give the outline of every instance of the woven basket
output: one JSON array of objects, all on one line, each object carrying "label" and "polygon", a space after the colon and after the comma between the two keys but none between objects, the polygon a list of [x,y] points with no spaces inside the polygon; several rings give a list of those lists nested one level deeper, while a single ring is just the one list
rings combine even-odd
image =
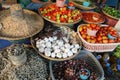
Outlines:
[{"label": "woven basket", "polygon": [[[0,29],[0,39],[13,40],[18,40],[28,38],[38,33],[43,29],[44,23],[44,22],[41,16],[40,16],[36,13],[32,11],[25,9],[23,11],[24,19],[21,21],[21,19],[19,22],[15,22],[11,20],[10,10],[4,10],[1,12],[0,13],[0,22],[1,22],[3,26],[2,29]],[[23,20],[24,20],[24,23],[27,24],[22,27],[20,26],[22,25],[14,26],[17,24],[22,24],[23,26]],[[4,25],[8,24],[11,23],[9,26],[4,26]]]},{"label": "woven basket", "polygon": [[114,19],[118,20],[120,19],[110,15],[103,10],[102,9],[103,14],[104,14],[109,17]]},{"label": "woven basket", "polygon": [[[84,49],[89,51],[92,52],[106,52],[113,51],[120,43],[115,43],[101,44],[96,43],[98,44],[96,44],[90,43],[83,39],[79,32],[79,27],[81,27],[81,25],[79,25],[78,29],[77,27],[77,32],[79,36],[83,43]],[[84,24],[83,23],[83,25],[84,25]]]},{"label": "woven basket", "polygon": [[[38,10],[39,14],[46,20],[56,25],[61,25],[66,26],[73,25],[81,21],[82,19],[82,15],[80,19],[70,23],[59,23],[55,21],[53,21],[43,16],[42,15],[40,12],[39,8]],[[44,5],[46,6],[42,6],[45,7],[49,5]],[[51,3],[54,4],[56,3]]]},{"label": "woven basket", "polygon": [[115,26],[119,19],[112,16],[107,13],[103,10],[102,11],[103,16],[106,18],[106,23],[112,26]]},{"label": "woven basket", "polygon": [[[70,1],[72,2],[76,5],[75,6],[83,10],[91,10],[96,8],[97,7],[93,4],[92,3],[92,7],[88,7],[81,5],[77,3],[72,0]],[[82,2],[85,0],[80,0]]]},{"label": "woven basket", "polygon": [[[98,61],[93,54],[87,51],[83,50],[81,50],[78,55],[74,58],[74,59],[78,60],[76,59],[84,60],[85,60],[85,61],[88,65],[92,67],[97,75],[95,76],[97,76],[97,80],[103,80],[104,78],[104,72],[102,67]],[[58,62],[50,61],[49,63],[50,75],[52,79],[52,80],[56,80],[55,77],[54,73],[53,72],[53,67],[54,63],[60,63]],[[64,73],[63,72],[63,74],[64,74]]]},{"label": "woven basket", "polygon": [[[37,51],[39,55],[49,60],[58,61],[70,60],[71,59],[78,55],[79,54],[73,54],[75,55],[65,58],[54,58],[45,56],[43,53],[40,53],[36,46],[36,38],[38,38],[39,34],[36,35],[32,37],[31,38],[31,43],[33,47],[36,51],[36,53]],[[81,47],[79,50],[80,51],[82,47],[82,43],[78,35],[76,35],[75,38],[76,38],[78,42]],[[69,27],[63,26],[66,27],[68,29],[73,30],[69,28]]]}]

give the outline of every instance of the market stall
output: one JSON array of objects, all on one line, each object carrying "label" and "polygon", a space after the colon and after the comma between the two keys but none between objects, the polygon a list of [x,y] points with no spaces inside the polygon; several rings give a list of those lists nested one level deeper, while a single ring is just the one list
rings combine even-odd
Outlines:
[{"label": "market stall", "polygon": [[[81,0],[81,2],[71,1],[67,4],[65,4],[64,0],[57,0],[57,2],[46,5],[38,9],[38,14],[34,12],[24,9],[23,11],[18,4],[11,7],[10,6],[11,14],[5,13],[0,19],[1,24],[0,35],[0,39],[12,40],[12,41],[30,38],[31,45],[15,44],[15,43],[2,50],[1,51],[0,60],[1,58],[0,72],[1,70],[0,77],[1,79],[6,80],[16,79],[20,80],[24,79],[28,80],[30,79],[43,80],[47,79],[56,80],[111,80],[120,80],[120,33],[118,29],[119,24],[118,24],[120,17],[120,11],[110,7],[106,6],[97,12],[96,11],[97,7],[93,2],[87,5]],[[4,22],[7,21],[9,17],[10,22]],[[16,6],[19,6],[16,11]],[[2,11],[1,14],[5,12]]]}]

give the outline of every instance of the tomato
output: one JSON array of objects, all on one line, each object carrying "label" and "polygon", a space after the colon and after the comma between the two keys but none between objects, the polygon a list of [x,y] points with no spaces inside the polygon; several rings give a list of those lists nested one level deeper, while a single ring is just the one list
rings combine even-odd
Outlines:
[{"label": "tomato", "polygon": [[51,17],[51,20],[56,21],[56,17]]},{"label": "tomato", "polygon": [[106,40],[105,38],[103,41],[104,44],[107,44],[108,42],[107,38]]},{"label": "tomato", "polygon": [[82,34],[82,38],[84,38],[85,39],[87,35],[86,34]]},{"label": "tomato", "polygon": [[67,4],[70,6],[75,6],[74,3],[70,2]]},{"label": "tomato", "polygon": [[102,37],[100,36],[98,36],[97,39],[97,41],[102,41]]},{"label": "tomato", "polygon": [[108,42],[110,43],[114,43],[116,41],[112,39],[109,39]]}]

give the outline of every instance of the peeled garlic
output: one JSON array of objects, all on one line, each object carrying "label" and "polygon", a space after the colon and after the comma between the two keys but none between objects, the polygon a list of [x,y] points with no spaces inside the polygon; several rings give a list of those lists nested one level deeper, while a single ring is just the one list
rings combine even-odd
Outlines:
[{"label": "peeled garlic", "polygon": [[63,43],[65,43],[61,40],[59,40],[58,45],[59,47],[60,45],[60,47],[64,45]]},{"label": "peeled garlic", "polygon": [[59,58],[62,58],[62,54],[61,53],[57,53],[57,55],[55,55]]},{"label": "peeled garlic", "polygon": [[61,51],[65,51],[65,47],[63,46],[61,47],[60,48]]},{"label": "peeled garlic", "polygon": [[68,54],[69,57],[73,55],[73,52],[71,51],[69,51]]},{"label": "peeled garlic", "polygon": [[47,42],[50,40],[48,38],[44,38],[44,41]]},{"label": "peeled garlic", "polygon": [[73,44],[72,46],[71,44],[70,49],[74,48]]},{"label": "peeled garlic", "polygon": [[54,56],[56,56],[54,52],[52,54],[51,52],[51,57],[54,58],[56,57]]},{"label": "peeled garlic", "polygon": [[51,56],[51,52],[47,52],[49,51],[45,52],[45,56]]},{"label": "peeled garlic", "polygon": [[78,52],[77,49],[78,48],[74,48],[73,47],[72,52],[76,54]]},{"label": "peeled garlic", "polygon": [[40,47],[42,48],[39,48],[39,52],[43,53],[44,52],[44,48]]},{"label": "peeled garlic", "polygon": [[65,43],[65,47],[69,49],[70,49],[70,44],[69,43]]},{"label": "peeled garlic", "polygon": [[57,37],[55,36],[54,35],[53,40],[57,40]]},{"label": "peeled garlic", "polygon": [[65,37],[63,37],[63,40],[67,43],[70,41]]},{"label": "peeled garlic", "polygon": [[78,49],[80,48],[79,44],[75,44],[75,48]]},{"label": "peeled garlic", "polygon": [[52,47],[52,46],[51,42],[46,42],[46,47]]},{"label": "peeled garlic", "polygon": [[65,51],[65,53],[69,52],[71,50],[66,48]]},{"label": "peeled garlic", "polygon": [[43,43],[39,45],[41,46],[40,47],[46,48],[45,47],[47,46]]},{"label": "peeled garlic", "polygon": [[39,45],[40,44],[40,40],[37,40],[36,42],[36,46],[38,44]]},{"label": "peeled garlic", "polygon": [[49,41],[52,42],[53,42],[53,38],[51,37],[49,37]]},{"label": "peeled garlic", "polygon": [[67,58],[67,53],[63,53],[62,56],[63,54],[63,58]]},{"label": "peeled garlic", "polygon": [[44,40],[40,40],[40,44],[45,43],[45,41]]},{"label": "peeled garlic", "polygon": [[36,44],[36,47],[39,48],[40,46],[40,44]]},{"label": "peeled garlic", "polygon": [[54,52],[56,53],[58,53],[62,50],[58,49],[55,49]]}]

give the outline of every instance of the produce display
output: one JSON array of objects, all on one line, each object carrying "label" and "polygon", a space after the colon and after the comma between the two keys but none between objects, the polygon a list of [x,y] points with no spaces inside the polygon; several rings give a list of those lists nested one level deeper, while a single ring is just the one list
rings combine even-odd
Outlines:
[{"label": "produce display", "polygon": [[[93,24],[89,24],[81,25],[79,28],[79,32],[83,39],[90,43],[101,43],[105,44],[110,43],[119,43],[120,41],[120,36],[119,36],[117,31],[111,26],[107,25],[109,26],[103,26],[101,27],[100,25],[96,24],[91,23]],[[91,36],[88,34],[87,33],[87,28],[91,29],[92,30],[98,30],[96,34],[96,36]]]},{"label": "produce display", "polygon": [[[70,29],[65,27],[57,27],[53,26],[51,27],[46,29],[43,33],[39,34],[39,36],[35,38],[34,45],[38,52],[44,56],[45,57],[53,60],[56,59],[65,59],[69,58],[68,59],[73,57],[77,55],[81,48],[81,46],[79,42],[76,37],[76,33]],[[39,37],[40,36],[42,37]]]},{"label": "produce display", "polygon": [[56,4],[50,4],[50,5],[43,7],[39,9],[39,13],[46,19],[53,22],[60,23],[71,23],[81,20],[82,16],[81,12],[79,11],[81,10],[75,9],[69,9],[67,6],[61,7],[56,6]]},{"label": "produce display", "polygon": [[[34,50],[41,56],[46,59],[51,60],[49,61],[50,73],[50,78],[56,78],[50,80],[103,80],[104,77],[105,79],[106,80],[118,80],[120,79],[120,34],[114,27],[120,18],[120,11],[114,8],[106,6],[104,7],[103,8],[101,13],[99,13],[91,11],[85,11],[85,10],[89,10],[101,8],[103,6],[98,6],[96,7],[94,3],[90,2],[89,3],[89,4],[83,2],[92,1],[90,0],[71,0],[67,3],[63,0],[58,0],[61,2],[52,3],[39,8],[38,11],[42,18],[37,14],[31,11],[27,10],[22,10],[21,5],[17,4],[9,9],[9,13],[3,12],[1,11],[0,15],[2,15],[0,19],[0,30],[1,38],[9,40],[20,40],[24,38],[31,37],[31,44],[34,49],[33,51],[30,46],[29,48],[25,48],[25,46],[23,46],[15,44],[14,45],[3,50],[4,52],[0,51],[0,79],[10,80],[13,79],[17,80],[18,79],[39,79],[47,80],[48,76],[49,76],[47,71],[48,71],[47,63],[37,55],[35,53],[34,55]],[[80,22],[82,19],[83,21],[77,28],[77,32],[76,32],[70,28],[69,27],[76,27],[76,23]],[[44,23],[43,20],[44,19],[48,21],[45,21],[45,27],[43,28]],[[113,79],[107,79],[111,77],[112,75],[113,77],[114,75]],[[93,55],[92,53],[90,55],[89,52],[94,52]],[[115,78],[114,78],[116,75],[119,79]],[[80,8],[81,10],[82,8],[83,12],[81,12]],[[66,3],[64,3],[62,4],[61,1]],[[67,24],[70,26],[65,26]],[[106,24],[102,24],[100,23],[105,23]],[[87,24],[82,24],[82,23],[86,23]],[[103,53],[104,54],[99,54],[99,53]],[[24,28],[20,28],[23,27],[24,25]],[[63,26],[64,23],[65,25]],[[22,29],[22,34],[21,32]],[[101,64],[98,63],[100,62]],[[83,55],[82,52],[83,51]],[[88,50],[88,54],[87,53]]]},{"label": "produce display", "polygon": [[62,62],[54,63],[53,68],[53,73],[56,80],[97,80],[98,76],[97,78],[97,73],[95,73],[93,68],[89,65],[87,64],[85,60],[77,59],[75,60],[71,60]]},{"label": "produce display", "polygon": [[83,21],[87,22],[88,23],[103,23],[105,21],[103,16],[100,14],[96,12],[93,12],[87,11],[82,13],[83,15]]},{"label": "produce display", "polygon": [[105,6],[103,9],[104,12],[109,15],[118,19],[120,18],[120,11],[116,9],[111,7]]}]

